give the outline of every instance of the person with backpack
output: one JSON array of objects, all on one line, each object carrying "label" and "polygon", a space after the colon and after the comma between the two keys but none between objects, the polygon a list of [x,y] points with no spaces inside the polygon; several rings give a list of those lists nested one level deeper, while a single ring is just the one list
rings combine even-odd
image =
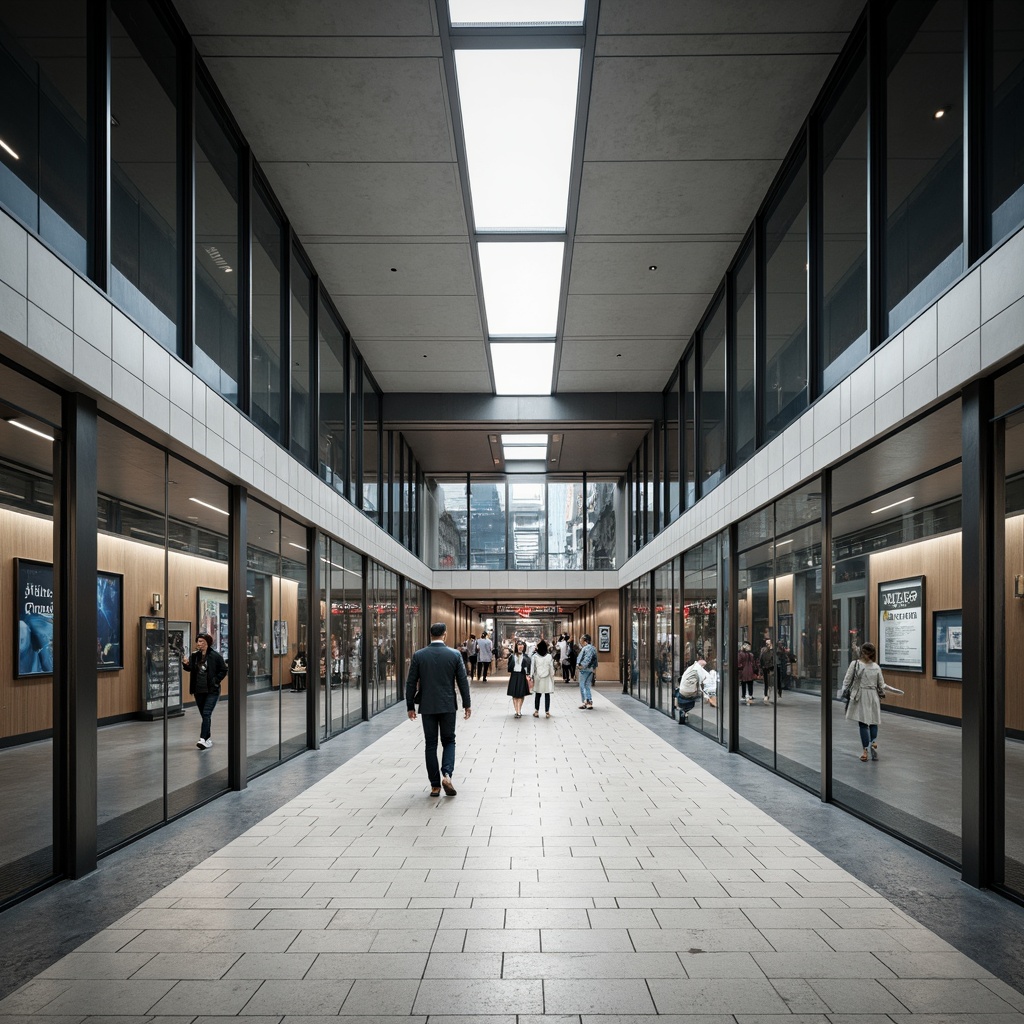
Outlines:
[{"label": "person with backpack", "polygon": [[598,653],[591,641],[590,633],[584,633],[581,638],[584,644],[579,653],[577,660],[577,665],[579,672],[579,684],[582,702],[578,709],[593,709],[591,685],[594,679],[598,662]]}]

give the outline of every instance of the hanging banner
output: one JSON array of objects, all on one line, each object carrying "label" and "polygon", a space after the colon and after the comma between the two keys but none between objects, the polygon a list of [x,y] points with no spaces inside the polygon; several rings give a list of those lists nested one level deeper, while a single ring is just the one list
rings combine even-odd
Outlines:
[{"label": "hanging banner", "polygon": [[878,587],[879,628],[878,635],[878,662],[881,667],[916,672],[924,672],[924,644],[925,576],[880,583]]}]

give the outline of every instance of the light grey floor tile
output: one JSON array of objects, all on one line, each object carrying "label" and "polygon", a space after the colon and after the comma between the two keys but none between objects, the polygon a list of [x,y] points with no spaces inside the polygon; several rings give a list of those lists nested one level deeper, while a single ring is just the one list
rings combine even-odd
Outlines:
[{"label": "light grey floor tile", "polygon": [[265,981],[246,1004],[241,1012],[244,1016],[281,1014],[318,1015],[336,1016],[352,986],[351,978],[331,980],[277,980]]},{"label": "light grey floor tile", "polygon": [[222,978],[239,959],[241,954],[235,953],[215,953],[204,951],[202,952],[186,952],[161,953],[153,956],[131,976],[136,979],[197,980],[216,980]]},{"label": "light grey floor tile", "polygon": [[428,979],[421,982],[412,1009],[413,1014],[464,1014],[468,1008],[472,1008],[472,1016],[484,1016],[492,1014],[542,1014],[545,1009],[541,980],[442,980]]},{"label": "light grey floor tile", "polygon": [[426,953],[320,953],[304,977],[310,980],[328,980],[337,978],[362,979],[418,979],[422,977],[428,957]]},{"label": "light grey floor tile", "polygon": [[847,1014],[863,1013],[870,1014],[884,1014],[905,1012],[907,1007],[877,981],[861,979],[825,979],[823,980],[808,980],[808,984],[828,1008],[830,1013]]},{"label": "light grey floor tile", "polygon": [[654,1004],[646,982],[642,978],[631,979],[617,978],[602,979],[590,977],[572,979],[558,978],[544,980],[544,1011],[558,1014],[593,1013],[648,1014],[654,1011]]},{"label": "light grey floor tile", "polygon": [[545,980],[557,978],[573,979],[590,978],[682,978],[687,976],[677,955],[669,952],[657,953],[622,952],[618,953],[515,953],[509,952],[504,955],[503,976],[507,978],[536,978]]},{"label": "light grey floor tile", "polygon": [[737,979],[725,984],[716,979],[699,979],[677,980],[653,979],[648,982],[658,1014],[689,1013],[719,1013],[736,1014],[749,1013],[788,1014],[789,1010],[784,1001],[767,980]]},{"label": "light grey floor tile", "polygon": [[516,929],[590,929],[592,925],[586,908],[569,909],[520,908],[512,906],[505,913],[505,927]]},{"label": "light grey floor tile", "polygon": [[728,979],[733,978],[764,979],[765,974],[755,959],[755,955],[748,952],[733,952],[699,953],[679,952],[678,958],[688,978],[709,978]]},{"label": "light grey floor tile", "polygon": [[[307,976],[317,957],[314,953],[306,952],[271,953],[259,952],[248,952],[243,954],[224,976],[228,979],[249,979],[258,980],[281,979],[301,979]],[[354,977],[340,972],[339,977]]]},{"label": "light grey floor tile", "polygon": [[937,1013],[950,1012],[979,1014],[1008,1012],[1014,1009],[1010,1004],[980,982],[970,979],[896,979],[883,981],[882,985],[897,998],[912,1013]]},{"label": "light grey floor tile", "polygon": [[55,980],[33,979],[0,1002],[0,1014],[6,1015],[29,1014],[35,1013],[69,989],[75,982],[68,980]]},{"label": "light grey floor tile", "polygon": [[862,952],[824,952],[807,951],[803,952],[756,952],[751,954],[768,978],[835,978],[886,978],[895,976],[880,960],[870,953]]},{"label": "light grey floor tile", "polygon": [[621,951],[632,952],[634,947],[627,929],[542,929],[540,933],[541,939],[541,949],[546,952],[610,952]]},{"label": "light grey floor tile", "polygon": [[963,954],[955,951],[945,952],[887,952],[878,954],[879,959],[899,978],[964,978],[987,979],[993,976]]},{"label": "light grey floor tile", "polygon": [[539,952],[541,948],[540,941],[540,931],[535,929],[514,929],[496,930],[477,929],[466,932],[464,946],[465,952]]},{"label": "light grey floor tile", "polygon": [[502,967],[503,955],[497,952],[484,953],[448,952],[435,951],[430,954],[425,970],[420,974],[426,978],[454,978],[465,979],[513,977],[507,973],[503,974]]},{"label": "light grey floor tile", "polygon": [[773,945],[755,928],[701,930],[683,929],[640,929],[630,932],[630,937],[637,951],[689,950],[709,952],[771,950]]},{"label": "light grey floor tile", "polygon": [[40,978],[82,980],[119,979],[123,980],[132,976],[153,958],[154,954],[142,952],[90,952],[76,951],[63,958],[39,975]]},{"label": "light grey floor tile", "polygon": [[[155,1005],[177,984],[172,981],[131,981],[97,980],[97,981],[75,981],[45,1006],[45,1014],[72,1014],[79,1013],[88,1015],[110,1013],[113,1008],[124,1014],[148,1014],[151,1010],[156,1013]],[[171,1013],[179,1012],[171,1009]]]},{"label": "light grey floor tile", "polygon": [[355,981],[342,1006],[341,1011],[342,1016],[393,1015],[410,1014],[420,983],[415,980],[367,980],[363,979]]},{"label": "light grey floor tile", "polygon": [[369,951],[383,953],[426,952],[430,951],[435,935],[435,929],[386,929],[377,931],[369,947]]}]

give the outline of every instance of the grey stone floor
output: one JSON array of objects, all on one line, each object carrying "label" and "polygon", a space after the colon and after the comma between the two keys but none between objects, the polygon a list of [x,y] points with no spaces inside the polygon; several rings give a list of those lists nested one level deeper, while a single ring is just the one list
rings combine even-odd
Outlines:
[{"label": "grey stone floor", "polygon": [[[105,861],[94,877],[56,887],[4,916],[5,958],[50,914],[51,928],[69,911],[131,879],[139,905],[91,911],[96,933],[0,1001],[2,1020],[194,1020],[239,1015],[277,1021],[328,1017],[509,1022],[542,1016],[581,1024],[685,1016],[705,1024],[749,1024],[766,1017],[855,1024],[1024,1021],[1019,985],[1024,912],[1003,900],[958,885],[948,870],[625,697],[598,692],[593,712],[579,712],[574,689],[556,690],[552,719],[513,719],[500,688],[475,687],[473,719],[459,723],[458,796],[429,799],[418,728],[398,708],[258,780],[246,793],[229,795]],[[926,927],[907,907],[908,886],[920,893],[919,907],[940,926]],[[179,871],[159,862],[162,845],[183,851]],[[819,832],[844,863],[837,863],[804,837]],[[146,886],[135,877],[148,855],[155,858]],[[968,957],[941,933],[955,933],[974,955]],[[903,885],[890,872],[898,863]]]}]

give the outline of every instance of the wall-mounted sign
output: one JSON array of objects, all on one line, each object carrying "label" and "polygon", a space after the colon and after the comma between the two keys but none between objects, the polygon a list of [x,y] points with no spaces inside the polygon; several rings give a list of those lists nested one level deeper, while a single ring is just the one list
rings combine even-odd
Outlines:
[{"label": "wall-mounted sign", "polygon": [[601,652],[609,652],[611,649],[611,625],[598,625],[598,650]]},{"label": "wall-mounted sign", "polygon": [[924,672],[924,642],[925,576],[880,583],[878,587],[878,662],[880,667],[915,672]]}]

